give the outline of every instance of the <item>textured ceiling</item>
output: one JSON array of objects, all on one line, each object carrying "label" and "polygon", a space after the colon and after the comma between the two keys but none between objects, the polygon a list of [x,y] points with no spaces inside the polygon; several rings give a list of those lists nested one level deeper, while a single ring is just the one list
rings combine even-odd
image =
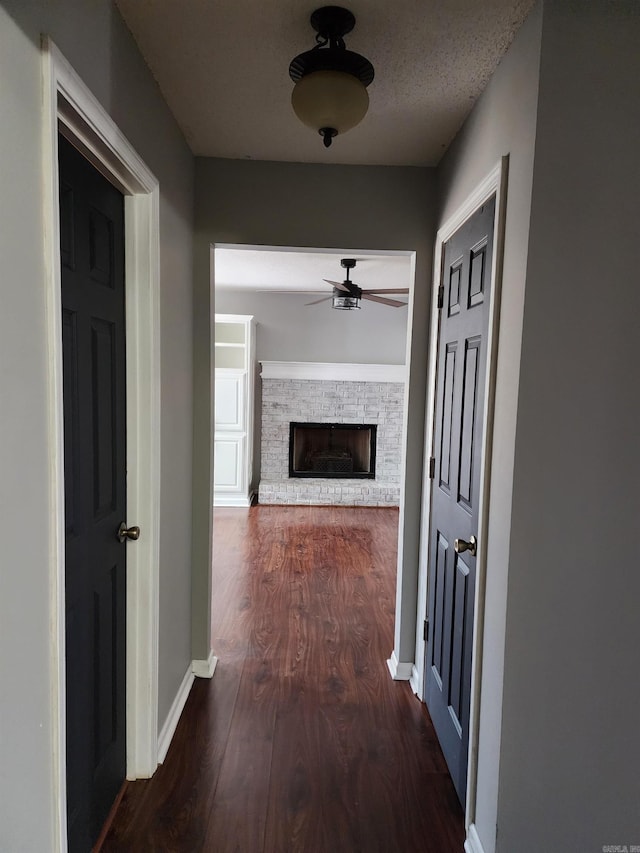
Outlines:
[{"label": "textured ceiling", "polygon": [[434,166],[457,132],[535,0],[350,0],[346,5],[357,17],[356,27],[345,39],[348,48],[364,54],[373,64],[377,75],[369,88],[370,110],[361,125],[335,140],[330,150],[324,149],[320,136],[299,123],[290,106],[292,83],[288,76],[289,61],[297,54],[313,47],[315,34],[309,23],[310,13],[321,4],[313,0],[115,0],[194,154],[227,158],[302,162]]},{"label": "textured ceiling", "polygon": [[[412,258],[410,253],[375,253],[352,250],[308,250],[237,246],[217,246],[215,250],[215,283],[218,288],[248,291],[303,290],[312,293],[331,295],[333,289],[322,281],[328,279],[342,281],[347,271],[340,266],[340,259],[346,257],[358,259],[356,267],[350,274],[350,279],[363,288],[410,288],[412,284]],[[406,300],[408,296],[402,295],[399,299]],[[307,297],[303,294],[299,297],[306,301]]]}]

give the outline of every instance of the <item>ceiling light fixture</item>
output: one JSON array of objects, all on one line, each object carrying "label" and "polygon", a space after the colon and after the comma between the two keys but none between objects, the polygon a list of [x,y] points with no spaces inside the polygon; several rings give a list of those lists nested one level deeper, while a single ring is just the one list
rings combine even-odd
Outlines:
[{"label": "ceiling light fixture", "polygon": [[295,85],[292,94],[292,106],[300,121],[319,132],[326,148],[330,146],[334,137],[351,129],[361,122],[368,110],[369,100],[366,88],[374,79],[374,69],[370,61],[361,55],[346,49],[343,36],[354,29],[356,18],[349,10],[336,6],[325,6],[314,11],[310,18],[311,25],[316,32],[316,47],[295,57],[289,67],[289,74]]},{"label": "ceiling light fixture", "polygon": [[350,271],[355,268],[357,262],[356,259],[341,259],[341,265],[346,271],[346,278],[342,283],[334,282],[332,301],[332,306],[334,309],[347,310],[359,310],[361,307],[362,289],[353,283],[350,279]]},{"label": "ceiling light fixture", "polygon": [[347,310],[356,310],[360,309],[360,296],[356,295],[345,295],[334,289],[334,294],[332,298],[332,306],[334,309]]}]

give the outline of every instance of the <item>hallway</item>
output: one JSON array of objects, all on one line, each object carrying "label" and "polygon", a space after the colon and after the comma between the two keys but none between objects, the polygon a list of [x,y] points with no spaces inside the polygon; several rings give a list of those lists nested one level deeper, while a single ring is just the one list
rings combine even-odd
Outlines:
[{"label": "hallway", "polygon": [[396,549],[398,511],[393,509],[257,506],[250,509],[216,509],[214,522],[213,649],[219,660],[213,680],[196,680],[165,762],[151,780],[129,783],[101,851],[155,851],[235,853],[461,853],[464,839],[463,815],[427,714],[406,683],[391,681],[385,662],[393,646]]}]

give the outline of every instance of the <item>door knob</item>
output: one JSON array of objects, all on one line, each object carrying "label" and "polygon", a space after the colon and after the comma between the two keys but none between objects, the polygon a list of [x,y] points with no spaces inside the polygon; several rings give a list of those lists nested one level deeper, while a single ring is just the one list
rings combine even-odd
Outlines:
[{"label": "door knob", "polygon": [[119,527],[117,533],[117,537],[120,542],[124,543],[126,539],[133,540],[138,540],[140,536],[140,528],[137,526],[127,527],[126,523],[122,522]]},{"label": "door knob", "polygon": [[469,541],[456,538],[454,542],[454,549],[457,554],[460,554],[468,550],[471,556],[476,556],[477,548],[477,541],[476,537],[472,535]]}]

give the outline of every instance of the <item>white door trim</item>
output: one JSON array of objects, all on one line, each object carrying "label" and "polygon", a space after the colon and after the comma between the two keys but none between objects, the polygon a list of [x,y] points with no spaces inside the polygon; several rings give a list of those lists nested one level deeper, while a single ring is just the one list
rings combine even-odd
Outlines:
[{"label": "white door trim", "polygon": [[469,758],[466,805],[466,828],[474,823],[477,785],[477,759],[478,749],[484,607],[492,442],[498,338],[508,170],[508,156],[504,156],[459,208],[442,226],[437,233],[435,249],[429,358],[428,390],[425,423],[425,465],[423,477],[423,497],[420,532],[421,549],[418,582],[418,605],[415,656],[416,663],[411,678],[412,687],[420,698],[424,700],[425,645],[422,628],[427,615],[428,583],[428,549],[425,544],[429,542],[431,490],[432,482],[429,477],[429,459],[433,454],[437,355],[439,334],[438,293],[442,278],[443,246],[474,212],[495,193],[496,198],[492,268],[490,287],[490,312],[487,345],[486,391],[483,415],[483,438],[481,456],[478,547],[472,661]]},{"label": "white door trim", "polygon": [[44,244],[46,271],[46,315],[49,361],[49,390],[50,494],[51,508],[50,529],[51,695],[52,703],[55,836],[59,852],[67,849],[66,806],[65,609],[64,578],[65,551],[61,291],[58,192],[58,130],[75,144],[93,165],[125,194],[126,367],[127,383],[127,491],[128,523],[141,526],[141,539],[127,550],[127,649],[126,702],[127,778],[151,777],[158,764],[158,583],[160,484],[160,408],[159,183],[49,37],[42,38],[44,98],[43,105]]}]

